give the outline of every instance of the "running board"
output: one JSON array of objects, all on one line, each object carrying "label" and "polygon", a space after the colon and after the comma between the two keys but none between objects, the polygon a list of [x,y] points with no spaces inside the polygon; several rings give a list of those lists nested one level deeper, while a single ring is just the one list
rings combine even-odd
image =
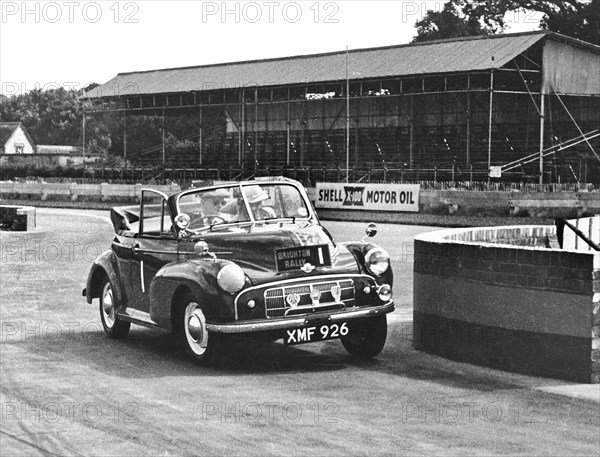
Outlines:
[{"label": "running board", "polygon": [[135,310],[133,315],[128,314],[124,314],[118,313],[117,315],[120,320],[147,327],[153,328],[157,328],[164,329],[155,322],[151,320],[149,313],[144,312]]}]

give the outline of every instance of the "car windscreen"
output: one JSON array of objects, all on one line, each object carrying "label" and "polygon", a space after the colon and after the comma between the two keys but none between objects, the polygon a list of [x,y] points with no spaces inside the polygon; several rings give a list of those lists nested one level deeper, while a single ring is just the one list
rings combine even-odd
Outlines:
[{"label": "car windscreen", "polygon": [[281,219],[285,218],[302,219],[308,218],[309,214],[308,204],[298,189],[292,185],[279,183],[267,184],[249,184],[203,189],[181,195],[178,202],[179,212],[187,214],[190,218],[189,230],[197,230],[217,225],[226,225],[238,223]]}]

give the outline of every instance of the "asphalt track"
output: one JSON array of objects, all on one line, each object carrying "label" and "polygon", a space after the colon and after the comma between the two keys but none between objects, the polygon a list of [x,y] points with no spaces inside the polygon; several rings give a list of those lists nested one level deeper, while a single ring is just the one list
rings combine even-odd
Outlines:
[{"label": "asphalt track", "polygon": [[[390,251],[394,263],[396,311],[388,317],[389,338],[383,353],[371,362],[355,362],[337,341],[291,347],[278,344],[236,345],[219,367],[207,368],[195,366],[173,348],[171,336],[161,332],[134,326],[127,341],[110,341],[101,332],[97,304],[88,305],[80,294],[92,259],[110,244],[111,231],[106,212],[44,209],[38,210],[38,231],[29,234],[1,232],[0,287],[0,454],[4,456],[79,456],[278,455],[287,456],[330,455],[600,455],[600,387],[514,374],[445,360],[412,349],[412,239],[415,234],[435,229],[428,227],[382,225],[375,241]],[[360,239],[365,223],[324,222],[338,240]]]}]

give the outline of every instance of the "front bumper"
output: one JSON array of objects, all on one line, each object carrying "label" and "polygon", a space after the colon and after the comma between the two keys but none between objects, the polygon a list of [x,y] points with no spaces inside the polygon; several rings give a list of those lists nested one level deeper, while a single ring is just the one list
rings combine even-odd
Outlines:
[{"label": "front bumper", "polygon": [[239,333],[247,333],[282,330],[294,328],[300,328],[312,326],[315,322],[324,323],[331,323],[361,319],[383,315],[394,311],[395,307],[393,300],[379,306],[359,309],[353,308],[341,312],[325,313],[319,313],[296,317],[264,320],[241,321],[229,324],[211,323],[207,323],[207,330],[211,332],[228,334]]}]

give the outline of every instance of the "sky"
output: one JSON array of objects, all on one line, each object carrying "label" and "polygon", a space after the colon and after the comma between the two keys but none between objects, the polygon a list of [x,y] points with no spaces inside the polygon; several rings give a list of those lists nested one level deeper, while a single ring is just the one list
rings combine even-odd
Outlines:
[{"label": "sky", "polygon": [[[0,4],[0,93],[7,95],[25,92],[37,88],[49,89],[54,87],[81,88],[93,82],[104,83],[120,72],[124,72],[199,65],[336,51],[409,43],[416,33],[415,22],[423,17],[429,9],[441,9],[445,1],[379,1],[357,0],[319,1],[314,0],[218,1],[113,0],[103,1],[68,0],[64,1],[20,1],[2,0]],[[538,29],[539,15],[521,13],[510,15],[508,32],[518,32]]]}]

